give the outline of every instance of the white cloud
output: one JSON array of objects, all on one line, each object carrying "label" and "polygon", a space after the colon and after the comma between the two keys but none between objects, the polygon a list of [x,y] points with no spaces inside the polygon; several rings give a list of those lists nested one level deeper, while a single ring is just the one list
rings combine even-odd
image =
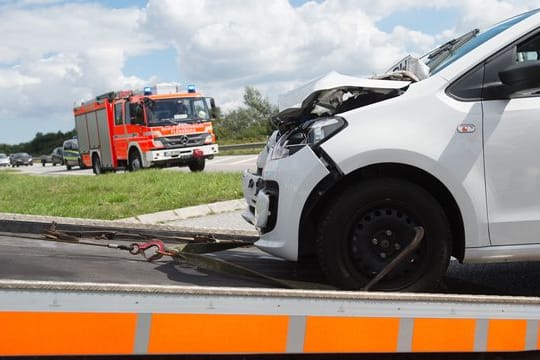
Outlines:
[{"label": "white cloud", "polygon": [[[32,126],[14,127],[15,138],[0,133],[0,142],[11,143],[30,140],[37,131],[70,130],[73,126],[71,111],[73,103],[112,89],[141,87],[152,80],[124,74],[123,69],[129,57],[148,54],[157,49],[176,48],[180,80],[195,83],[209,95],[214,96],[223,109],[231,109],[241,103],[245,85],[254,85],[273,101],[280,92],[332,70],[354,75],[367,75],[380,71],[409,52],[419,54],[452,37],[478,26],[482,27],[537,6],[537,1],[489,0],[434,0],[428,3],[417,0],[401,0],[398,8],[395,0],[339,0],[311,1],[297,8],[291,6],[287,0],[200,0],[188,3],[175,0],[150,0],[144,9],[113,9],[83,0],[70,3],[58,0],[38,0],[0,1],[0,33],[7,34],[0,43],[0,93],[4,104],[0,111],[0,124],[29,122]],[[455,20],[455,26],[437,33],[424,33],[397,25],[389,34],[378,28],[377,22],[399,10],[420,9],[455,9],[461,16]]]}]

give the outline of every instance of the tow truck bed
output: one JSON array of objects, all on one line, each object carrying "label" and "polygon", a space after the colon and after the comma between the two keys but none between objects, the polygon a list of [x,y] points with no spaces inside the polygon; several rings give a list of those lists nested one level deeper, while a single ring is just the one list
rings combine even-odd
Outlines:
[{"label": "tow truck bed", "polygon": [[[478,293],[493,292],[492,287],[474,286],[461,280],[459,271],[449,271],[447,294],[418,294],[277,289],[275,285],[248,278],[202,270],[171,257],[149,262],[126,251],[100,247],[42,240],[40,234],[26,234],[14,231],[0,233],[0,335],[4,339],[0,346],[0,355],[70,355],[255,354],[289,355],[294,354],[363,354],[458,353],[461,359],[464,353],[476,354],[538,351],[539,347],[540,298],[503,296],[457,295],[448,293],[473,289]],[[250,247],[218,252],[212,255],[282,279],[310,281],[322,281],[319,271],[299,271],[295,264],[277,259]],[[500,282],[501,274],[493,271],[493,283]],[[127,243],[131,240],[113,240]]]}]

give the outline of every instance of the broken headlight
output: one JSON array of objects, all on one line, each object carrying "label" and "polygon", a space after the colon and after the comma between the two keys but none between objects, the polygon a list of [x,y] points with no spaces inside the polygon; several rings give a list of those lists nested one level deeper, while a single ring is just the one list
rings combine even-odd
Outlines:
[{"label": "broken headlight", "polygon": [[296,128],[284,134],[278,141],[273,150],[272,157],[273,160],[284,158],[293,154],[305,146],[318,146],[346,127],[347,123],[342,117],[327,117],[325,118],[319,118],[305,122],[300,125]]}]

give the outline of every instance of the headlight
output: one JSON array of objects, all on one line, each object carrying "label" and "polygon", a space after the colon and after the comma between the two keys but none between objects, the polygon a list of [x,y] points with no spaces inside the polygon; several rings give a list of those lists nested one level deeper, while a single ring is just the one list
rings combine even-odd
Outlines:
[{"label": "headlight", "polygon": [[211,144],[213,142],[213,138],[211,134],[207,134],[205,138],[204,144]]},{"label": "headlight", "polygon": [[318,146],[346,127],[347,123],[342,117],[328,117],[326,118],[320,118],[305,122],[296,128],[284,134],[279,140],[274,148],[272,155],[272,159],[274,160],[283,158],[293,154],[305,146]]},{"label": "headlight", "polygon": [[157,139],[153,139],[153,144],[155,148],[160,148],[164,147],[164,145],[162,141]]}]

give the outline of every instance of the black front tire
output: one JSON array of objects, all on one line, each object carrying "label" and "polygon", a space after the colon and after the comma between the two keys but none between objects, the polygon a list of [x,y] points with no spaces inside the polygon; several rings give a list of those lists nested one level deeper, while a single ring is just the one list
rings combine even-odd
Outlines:
[{"label": "black front tire", "polygon": [[195,159],[190,161],[188,165],[190,170],[193,172],[199,172],[204,170],[205,166],[205,158],[201,158],[199,159]]},{"label": "black front tire", "polygon": [[427,191],[415,184],[406,181],[390,178],[382,178],[368,180],[349,187],[334,200],[326,210],[318,229],[317,248],[320,265],[330,281],[341,288],[355,290],[361,289],[390,263],[413,239],[415,226],[424,226],[425,234],[419,247],[405,260],[373,287],[377,290],[388,291],[430,291],[436,289],[447,269],[451,252],[451,234],[447,217],[440,205]]},{"label": "black front tire", "polygon": [[130,152],[129,160],[129,164],[128,168],[130,172],[137,171],[141,169],[142,169],[142,164],[141,157],[138,151],[136,150]]}]

